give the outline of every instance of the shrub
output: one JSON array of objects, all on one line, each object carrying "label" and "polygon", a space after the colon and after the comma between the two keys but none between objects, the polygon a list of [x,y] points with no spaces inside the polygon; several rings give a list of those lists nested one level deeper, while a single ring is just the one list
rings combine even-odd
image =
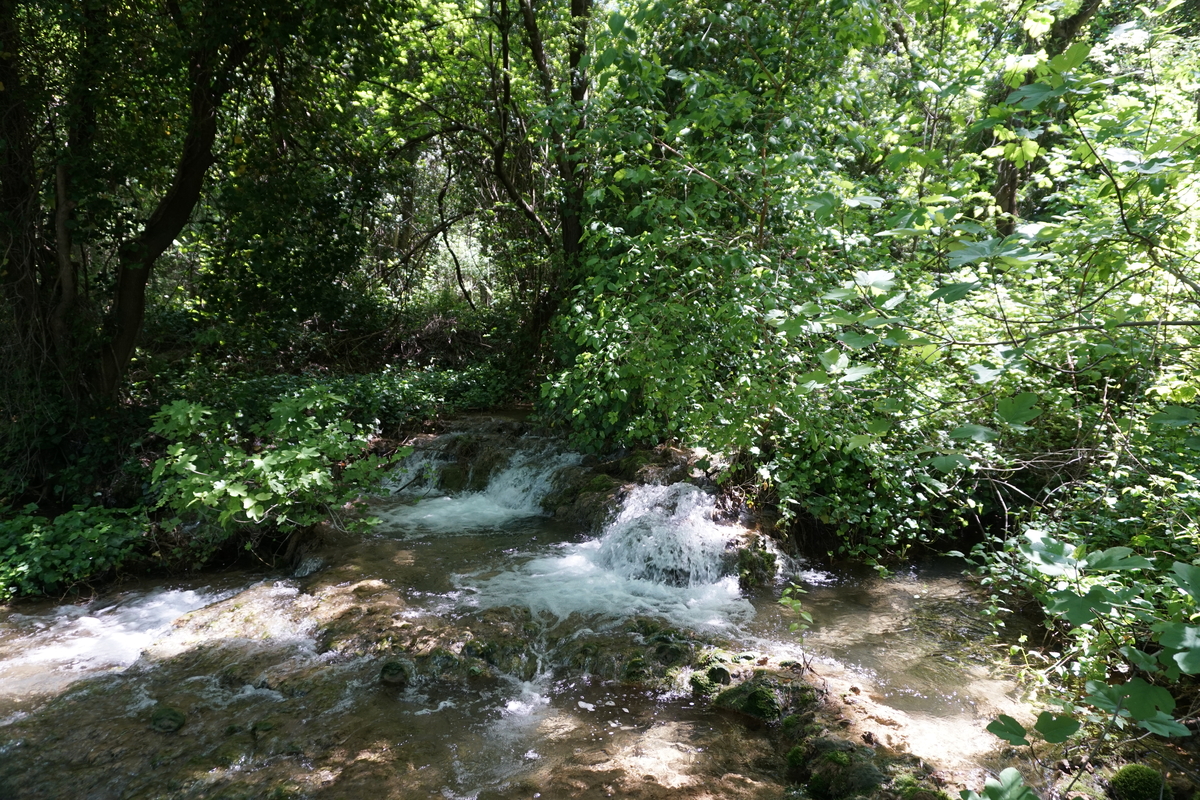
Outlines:
[{"label": "shrub", "polygon": [[144,516],[139,510],[91,508],[80,506],[52,518],[36,515],[37,505],[31,504],[11,518],[0,522],[0,600],[22,595],[53,593],[87,580],[99,577],[118,568],[133,554],[143,537],[147,525]]}]

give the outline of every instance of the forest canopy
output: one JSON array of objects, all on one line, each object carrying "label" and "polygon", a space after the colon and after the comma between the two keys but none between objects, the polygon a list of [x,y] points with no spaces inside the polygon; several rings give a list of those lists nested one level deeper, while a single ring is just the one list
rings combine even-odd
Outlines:
[{"label": "forest canopy", "polygon": [[[62,591],[130,569],[185,569],[244,547],[274,557],[378,482],[402,432],[439,413],[521,403],[585,452],[669,442],[706,449],[727,496],[748,505],[762,528],[799,551],[893,568],[915,551],[954,551],[977,568],[997,611],[1036,599],[1055,638],[1045,673],[1088,707],[1104,707],[1106,686],[1181,686],[1200,670],[1200,471],[1197,341],[1200,337],[1200,6],[1193,0],[1146,6],[1115,0],[773,0],[769,2],[533,0],[416,2],[0,0],[1,503],[0,596]],[[1136,704],[1135,722],[1155,734],[1186,732],[1163,705]]]}]

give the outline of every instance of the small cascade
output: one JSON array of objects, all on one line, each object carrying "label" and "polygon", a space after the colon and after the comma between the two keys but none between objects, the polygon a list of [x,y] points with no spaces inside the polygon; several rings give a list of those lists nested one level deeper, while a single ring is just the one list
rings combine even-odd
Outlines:
[{"label": "small cascade", "polygon": [[[424,533],[451,533],[501,527],[513,520],[544,515],[540,502],[551,490],[554,477],[561,469],[579,463],[580,456],[538,439],[518,440],[518,447],[510,453],[494,455],[490,460],[491,473],[480,476],[472,473],[485,467],[463,467],[453,458],[453,435],[450,443],[418,450],[401,464],[391,482],[392,495],[403,502],[379,513],[383,532]],[[467,488],[471,483],[484,485],[476,492]]]},{"label": "small cascade", "polygon": [[714,520],[715,504],[711,497],[691,484],[678,483],[666,486],[638,486],[628,493],[618,514],[601,537],[596,556],[599,565],[625,577],[688,587],[715,583],[728,574],[731,566],[731,549],[745,533],[744,529],[720,524]]},{"label": "small cascade", "polygon": [[575,615],[616,620],[636,615],[662,617],[679,626],[703,629],[730,629],[754,615],[753,606],[741,595],[733,568],[732,548],[747,532],[742,527],[715,522],[713,499],[691,484],[678,483],[666,486],[638,486],[628,491],[621,508],[599,537],[581,542],[563,543],[549,554],[533,557],[509,570],[477,580],[463,576],[464,602],[484,608],[522,605],[549,622],[561,622]]}]

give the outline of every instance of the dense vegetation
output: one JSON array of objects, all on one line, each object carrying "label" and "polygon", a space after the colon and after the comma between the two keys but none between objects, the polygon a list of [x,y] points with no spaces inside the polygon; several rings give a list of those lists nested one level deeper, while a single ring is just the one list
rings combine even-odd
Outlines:
[{"label": "dense vegetation", "polygon": [[0,184],[3,260],[0,596],[59,591],[133,567],[183,569],[242,548],[280,558],[317,523],[362,524],[352,506],[398,451],[387,439],[443,411],[524,402],[584,450],[673,441],[719,453],[723,484],[795,547],[891,568],[915,549],[957,549],[980,570],[998,611],[1036,598],[1051,636],[1027,655],[1067,708],[1165,735],[1183,735],[1200,663],[1200,438],[1198,434],[1200,33],[1192,0],[1151,8],[1117,0],[784,0],[768,3],[685,0],[594,6],[591,0],[287,3],[0,0]]}]

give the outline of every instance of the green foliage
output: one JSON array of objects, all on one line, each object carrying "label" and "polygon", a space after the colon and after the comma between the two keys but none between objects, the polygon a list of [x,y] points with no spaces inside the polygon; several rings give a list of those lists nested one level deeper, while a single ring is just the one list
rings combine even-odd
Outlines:
[{"label": "green foliage", "polygon": [[[155,416],[153,431],[171,442],[166,455],[155,463],[151,477],[158,495],[157,506],[184,518],[214,525],[222,533],[209,549],[242,527],[249,548],[256,532],[269,528],[284,532],[310,527],[326,519],[352,527],[365,527],[372,521],[359,516],[355,507],[362,495],[383,479],[385,459],[368,453],[372,432],[363,426],[338,417],[346,401],[322,388],[311,388],[272,403],[267,420],[241,428],[235,416],[221,415],[198,404],[176,400]],[[202,549],[196,555],[200,562],[210,554]]]},{"label": "green foliage", "polygon": [[1037,800],[1037,795],[1025,783],[1019,771],[1010,767],[1001,771],[998,778],[987,778],[982,795],[970,790],[964,790],[959,793],[962,800]]},{"label": "green foliage", "polygon": [[1139,764],[1128,764],[1115,773],[1110,782],[1113,793],[1117,800],[1171,800],[1174,793],[1159,772],[1147,766]]},{"label": "green foliage", "polygon": [[140,509],[109,509],[81,506],[50,518],[38,515],[36,506],[31,504],[0,522],[0,601],[19,595],[56,594],[86,581],[101,579],[120,567],[137,551],[144,540],[150,523]]},{"label": "green foliage", "polygon": [[800,586],[793,583],[783,589],[780,596],[779,603],[790,610],[793,614],[799,617],[798,621],[789,624],[789,631],[794,632],[807,630],[814,621],[812,614],[804,610],[802,601],[799,596],[807,592]]}]

